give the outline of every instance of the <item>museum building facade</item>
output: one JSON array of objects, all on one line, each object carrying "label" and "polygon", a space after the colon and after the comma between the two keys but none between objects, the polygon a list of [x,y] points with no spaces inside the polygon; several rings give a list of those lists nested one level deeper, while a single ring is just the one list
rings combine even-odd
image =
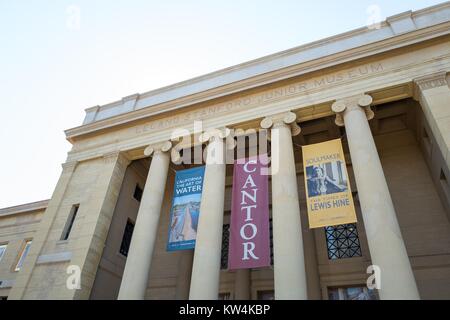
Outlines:
[{"label": "museum building facade", "polygon": [[[142,94],[134,94],[108,104],[87,109],[84,124],[65,132],[72,146],[51,199],[0,210],[0,297],[10,299],[411,299],[450,299],[450,1],[414,12],[409,11],[388,18],[377,27],[365,27]],[[247,156],[263,151],[271,157],[271,167],[278,168],[269,177],[270,239],[271,265],[264,268],[229,270],[227,262],[233,175],[233,162],[227,161],[228,155],[235,159],[240,141],[249,142],[239,149]],[[355,223],[309,229],[301,146],[328,141],[341,138],[357,219]],[[205,166],[195,250],[166,251],[176,171]],[[380,269],[380,289],[367,288],[370,266]]]}]

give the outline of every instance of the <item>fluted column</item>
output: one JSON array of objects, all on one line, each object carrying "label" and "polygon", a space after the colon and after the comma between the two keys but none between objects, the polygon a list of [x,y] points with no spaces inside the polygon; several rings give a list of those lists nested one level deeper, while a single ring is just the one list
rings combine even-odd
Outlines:
[{"label": "fluted column", "polygon": [[300,133],[300,129],[296,124],[296,114],[289,112],[284,114],[268,117],[261,122],[261,128],[271,129],[271,164],[272,186],[272,211],[273,233],[274,273],[275,291],[275,299],[307,299],[306,277],[299,203],[295,163],[292,140],[291,136]]},{"label": "fluted column", "polygon": [[376,147],[368,122],[374,115],[370,108],[373,99],[368,95],[359,95],[336,101],[332,106],[332,110],[337,113],[336,124],[341,126],[345,125],[346,133],[363,217],[372,263],[380,268],[381,274],[379,294],[381,299],[420,299],[414,276],[400,230],[395,211]]},{"label": "fluted column", "polygon": [[146,291],[153,252],[156,239],[159,220],[170,160],[170,153],[171,143],[168,141],[158,145],[148,147],[144,153],[148,156],[153,155],[135,225],[122,280],[118,298],[120,300],[137,300],[144,299]]},{"label": "fluted column", "polygon": [[224,141],[229,131],[225,130],[220,132],[205,133],[201,136],[202,142],[208,142],[207,149],[206,164],[200,209],[193,265],[192,269],[190,293],[188,297],[192,300],[217,300],[218,298],[220,271],[221,250],[223,223],[224,201],[226,169],[225,156],[225,141]]}]

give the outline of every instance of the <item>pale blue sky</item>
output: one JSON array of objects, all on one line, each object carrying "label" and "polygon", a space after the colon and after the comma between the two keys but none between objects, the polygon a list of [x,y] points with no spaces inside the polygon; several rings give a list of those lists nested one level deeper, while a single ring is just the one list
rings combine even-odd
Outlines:
[{"label": "pale blue sky", "polygon": [[[131,94],[143,92],[323,38],[364,26],[368,19],[367,8],[372,5],[379,5],[382,18],[408,10],[415,10],[443,2],[430,0],[410,1],[369,1],[363,0],[331,1],[245,0],[235,1],[162,1],[114,0],[65,1],[37,0],[32,1],[0,0],[0,151],[0,208],[50,198],[61,171],[61,167],[71,146],[65,139],[63,130],[81,125],[85,108],[110,102]],[[77,11],[80,18],[77,25]]]}]

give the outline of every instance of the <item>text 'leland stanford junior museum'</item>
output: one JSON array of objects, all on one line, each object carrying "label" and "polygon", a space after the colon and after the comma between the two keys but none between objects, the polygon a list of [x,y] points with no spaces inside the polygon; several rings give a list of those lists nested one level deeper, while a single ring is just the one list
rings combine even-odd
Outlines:
[{"label": "text 'leland stanford junior museum'", "polygon": [[84,124],[66,131],[67,140],[73,145],[51,199],[0,210],[0,297],[4,299],[245,299],[450,299],[450,1],[415,12],[408,11],[388,18],[377,27],[365,27],[248,62],[143,94],[133,94],[111,103],[86,109]]}]

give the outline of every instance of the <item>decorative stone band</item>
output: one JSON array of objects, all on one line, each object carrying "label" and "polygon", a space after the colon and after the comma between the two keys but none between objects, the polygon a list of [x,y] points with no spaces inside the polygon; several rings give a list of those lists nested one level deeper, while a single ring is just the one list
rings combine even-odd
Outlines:
[{"label": "decorative stone band", "polygon": [[332,111],[336,113],[336,117],[335,121],[336,125],[340,126],[344,126],[344,120],[343,118],[344,114],[360,108],[364,109],[368,121],[374,118],[374,113],[371,109],[370,106],[373,100],[371,96],[366,94],[362,94],[335,101],[332,105]]},{"label": "decorative stone band", "polygon": [[71,171],[73,172],[78,164],[78,161],[74,160],[76,161],[71,161],[61,164],[63,170],[66,171]]},{"label": "decorative stone band", "polygon": [[121,168],[125,170],[131,162],[131,160],[127,157],[125,152],[117,151],[112,151],[114,152],[110,152],[103,155],[103,163],[106,164],[112,164],[117,162],[117,163]]},{"label": "decorative stone band", "polygon": [[15,280],[8,279],[2,280],[4,279],[0,279],[0,289],[8,288],[12,288],[15,282]]},{"label": "decorative stone band", "polygon": [[58,263],[70,261],[72,258],[72,252],[66,251],[67,252],[63,252],[48,254],[40,255],[37,260],[35,264],[43,264]]},{"label": "decorative stone band", "polygon": [[426,90],[443,86],[447,86],[448,84],[446,77],[447,77],[447,72],[445,71],[435,73],[431,74],[414,79],[414,99],[419,100],[420,96],[420,92]]},{"label": "decorative stone band", "polygon": [[289,112],[277,114],[265,117],[261,122],[260,126],[264,129],[275,128],[282,126],[288,126],[291,128],[291,132],[292,136],[296,136],[296,135],[300,134],[301,130],[300,126],[296,123],[297,115],[290,111]]}]

